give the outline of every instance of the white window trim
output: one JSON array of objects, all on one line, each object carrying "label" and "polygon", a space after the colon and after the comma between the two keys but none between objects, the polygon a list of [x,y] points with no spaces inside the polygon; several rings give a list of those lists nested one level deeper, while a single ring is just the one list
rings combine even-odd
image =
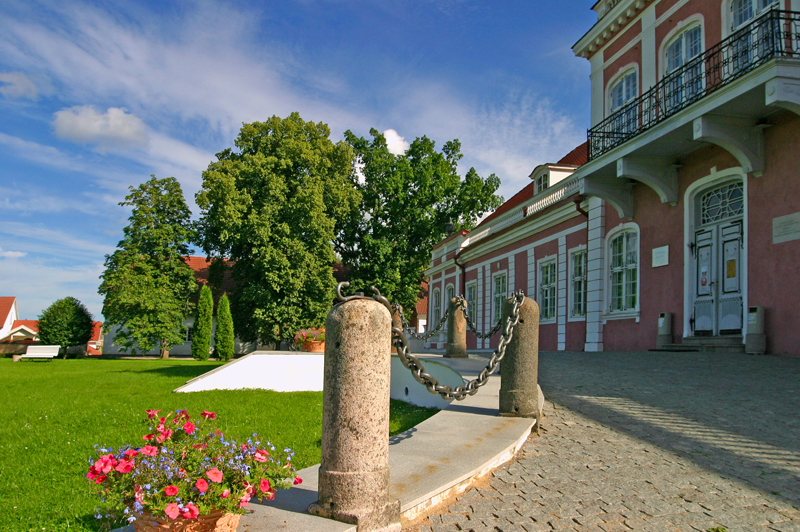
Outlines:
[{"label": "white window trim", "polygon": [[[433,296],[431,299],[431,311],[432,323],[435,328],[441,318],[441,291],[439,288],[435,288],[433,292]],[[436,307],[436,303],[439,303],[439,311],[437,314]]]},{"label": "white window trim", "polygon": [[[604,308],[605,312],[600,316],[604,324],[607,320],[628,319],[635,319],[638,323],[640,320],[640,311],[642,294],[641,291],[641,279],[642,275],[641,262],[641,233],[639,225],[634,222],[627,222],[619,225],[608,232],[605,238],[604,285]],[[635,230],[638,236],[637,241],[637,279],[636,283],[637,291],[637,297],[636,308],[623,311],[610,311],[611,285],[611,243],[618,233],[624,232],[631,230]]]},{"label": "white window trim", "polygon": [[[586,299],[588,299],[588,251],[586,245],[581,245],[567,250],[568,272],[568,290],[567,319],[568,322],[582,322],[586,321],[586,315],[588,312],[588,307]],[[580,316],[574,316],[572,307],[573,303],[573,266],[572,255],[579,252],[587,253],[587,257],[584,274],[584,282],[586,286],[584,304],[584,315]]]},{"label": "white window trim", "polygon": [[504,276],[506,277],[506,292],[504,298],[507,298],[509,293],[508,276],[508,270],[507,269],[499,271],[492,273],[491,284],[491,297],[490,301],[491,315],[491,320],[489,329],[495,325],[500,317],[496,315],[495,302],[496,295],[495,290],[496,284],[495,280],[497,277]]},{"label": "white window trim", "polygon": [[[540,308],[540,324],[556,324],[558,316],[558,254],[554,254],[543,257],[537,261],[536,274],[537,279],[536,288],[536,301]],[[555,269],[556,275],[555,285],[556,289],[556,304],[555,313],[553,317],[549,319],[545,319],[541,318],[541,302],[539,301],[541,294],[541,281],[542,277],[541,272],[542,265],[547,263],[554,263],[556,267]]]},{"label": "white window trim", "polygon": [[641,81],[640,64],[633,62],[620,67],[619,69],[610,79],[605,88],[605,94],[604,98],[605,110],[604,117],[606,118],[612,114],[611,107],[611,96],[612,88],[624,77],[632,72],[635,72],[637,77],[636,94],[634,99],[640,96]]},{"label": "white window trim", "polygon": [[702,47],[701,55],[707,50],[705,43],[705,29],[704,18],[702,14],[695,14],[679,22],[676,27],[671,30],[660,43],[658,52],[659,62],[659,81],[665,77],[667,73],[667,66],[666,53],[669,46],[674,42],[677,37],[697,25],[701,27],[701,34],[700,38]]},{"label": "white window trim", "polygon": [[[736,32],[732,30],[733,19],[732,18],[732,6],[733,0],[726,0],[721,3],[721,34],[722,40],[723,40]],[[776,1],[773,3],[777,3],[779,9],[795,10],[793,4],[791,7],[787,7],[782,0],[780,1]],[[759,15],[757,13],[751,21],[756,19]]]},{"label": "white window trim", "polygon": [[465,292],[464,296],[465,300],[469,303],[468,296],[470,288],[474,286],[475,300],[471,309],[468,305],[468,313],[472,313],[474,310],[474,318],[470,317],[473,323],[477,328],[478,306],[479,308],[478,293],[478,284],[476,279],[465,284]]},{"label": "white window trim", "polygon": [[447,283],[443,292],[443,312],[447,315],[449,321],[449,311],[450,299],[448,299],[448,290],[452,288],[453,297],[456,297],[455,285],[451,282],[452,283]]}]

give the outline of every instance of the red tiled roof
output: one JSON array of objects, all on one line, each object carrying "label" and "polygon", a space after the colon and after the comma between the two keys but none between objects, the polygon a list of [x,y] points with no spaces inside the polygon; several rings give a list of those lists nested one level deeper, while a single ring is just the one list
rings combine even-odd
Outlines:
[{"label": "red tiled roof", "polygon": [[575,166],[581,166],[588,162],[588,141],[575,148],[560,160],[559,160],[557,164],[561,164]]},{"label": "red tiled roof", "polygon": [[13,296],[7,296],[5,297],[0,297],[0,328],[5,323],[12,308],[16,298]]},{"label": "red tiled roof", "polygon": [[[209,268],[212,263],[204,257],[190,256],[184,258],[187,265],[191,267],[195,274],[195,277],[199,284],[205,284],[209,283]],[[235,284],[231,277],[231,268],[235,262],[231,260],[224,260],[227,267],[222,280],[222,286],[215,287],[229,294],[234,290]]]},{"label": "red tiled roof", "polygon": [[419,298],[416,304],[416,311],[417,315],[426,315],[428,306],[428,281],[423,281],[420,286],[421,290],[420,291]]},{"label": "red tiled roof", "polygon": [[34,332],[38,333],[38,320],[16,320],[13,324],[12,329],[15,329],[21,326],[23,326],[33,331]]},{"label": "red tiled roof", "polygon": [[521,190],[504,203],[494,212],[483,220],[478,227],[479,227],[487,223],[505,213],[521,205],[533,197],[533,183],[529,183]]},{"label": "red tiled roof", "polygon": [[102,322],[94,321],[93,326],[92,335],[89,341],[94,342],[99,341],[102,337]]}]

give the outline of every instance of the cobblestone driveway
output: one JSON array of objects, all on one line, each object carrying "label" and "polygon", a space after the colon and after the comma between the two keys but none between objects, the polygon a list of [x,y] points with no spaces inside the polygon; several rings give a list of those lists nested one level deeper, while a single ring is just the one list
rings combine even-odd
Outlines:
[{"label": "cobblestone driveway", "polygon": [[495,472],[487,486],[475,488],[421,524],[406,529],[422,532],[481,531],[676,531],[800,531],[800,359],[688,353],[543,353],[540,358],[540,382],[548,400],[542,434],[529,440],[516,460]]}]

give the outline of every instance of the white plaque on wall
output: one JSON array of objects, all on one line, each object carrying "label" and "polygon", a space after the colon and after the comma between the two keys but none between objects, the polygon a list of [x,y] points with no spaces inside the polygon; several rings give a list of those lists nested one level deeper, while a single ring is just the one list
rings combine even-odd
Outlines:
[{"label": "white plaque on wall", "polygon": [[652,249],[652,266],[653,268],[665,266],[669,265],[669,245]]},{"label": "white plaque on wall", "polygon": [[800,239],[800,213],[795,213],[784,216],[773,218],[773,244],[776,244]]}]

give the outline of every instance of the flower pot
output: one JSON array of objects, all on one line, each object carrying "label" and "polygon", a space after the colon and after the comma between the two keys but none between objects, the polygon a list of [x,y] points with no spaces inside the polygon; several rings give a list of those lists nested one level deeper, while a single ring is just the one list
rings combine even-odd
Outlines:
[{"label": "flower pot", "polygon": [[306,341],[302,346],[302,350],[306,352],[310,352],[319,353],[324,352],[325,348],[325,341]]},{"label": "flower pot", "polygon": [[139,532],[235,532],[242,515],[226,513],[221,510],[217,510],[208,514],[198,516],[196,519],[189,519],[179,518],[172,520],[166,517],[156,518],[149,514],[145,513],[138,517],[134,524],[134,531]]}]

